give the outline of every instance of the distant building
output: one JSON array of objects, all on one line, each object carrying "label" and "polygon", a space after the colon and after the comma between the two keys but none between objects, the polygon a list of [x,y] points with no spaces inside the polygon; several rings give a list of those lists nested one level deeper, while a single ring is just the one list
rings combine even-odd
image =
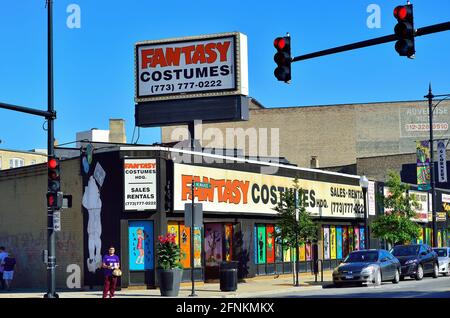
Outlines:
[{"label": "distant building", "polygon": [[48,154],[34,151],[22,151],[7,149],[0,149],[0,170],[3,170],[15,168],[43,163],[47,161],[47,155]]}]

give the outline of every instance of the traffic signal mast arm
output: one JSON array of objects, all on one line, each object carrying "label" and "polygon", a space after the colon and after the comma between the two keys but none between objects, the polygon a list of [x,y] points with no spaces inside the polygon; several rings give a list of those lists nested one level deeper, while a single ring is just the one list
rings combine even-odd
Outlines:
[{"label": "traffic signal mast arm", "polygon": [[26,113],[38,116],[44,117],[47,119],[56,119],[56,113],[55,111],[49,112],[51,111],[44,111],[36,109],[20,106],[10,104],[2,103],[0,101],[0,108]]},{"label": "traffic signal mast arm", "polygon": [[[316,52],[298,56],[293,58],[291,62],[295,62],[333,54],[376,45],[390,42],[397,41],[398,39],[397,35],[393,34],[391,35],[385,36],[364,41],[354,43],[342,46],[324,50]],[[415,37],[426,35],[434,33],[446,31],[450,30],[450,22],[442,23],[421,28],[416,30]]]}]

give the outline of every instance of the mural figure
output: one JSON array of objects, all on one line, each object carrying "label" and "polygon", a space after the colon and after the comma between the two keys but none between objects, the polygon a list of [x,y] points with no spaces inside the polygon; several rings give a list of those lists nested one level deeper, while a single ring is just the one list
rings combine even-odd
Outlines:
[{"label": "mural figure", "polygon": [[89,272],[95,273],[97,269],[102,268],[101,244],[102,246],[101,237],[102,230],[101,221],[101,211],[102,203],[98,186],[93,176],[91,176],[88,181],[88,185],[85,189],[82,200],[82,204],[88,211],[88,223],[87,227],[89,256],[87,260],[87,265]]},{"label": "mural figure", "polygon": [[263,238],[262,233],[260,233],[258,241],[259,249],[259,253],[261,261],[263,258],[264,260],[264,242]]},{"label": "mural figure", "polygon": [[208,242],[209,250],[210,255],[207,261],[209,263],[217,263],[219,259],[220,261],[221,255],[218,253],[216,254],[217,243],[221,241],[221,233],[213,230],[210,233]]},{"label": "mural figure", "polygon": [[137,234],[137,247],[136,247],[139,252],[139,256],[136,259],[136,264],[144,264],[144,254],[145,256],[144,249],[144,242],[146,234],[145,233],[141,228],[138,228],[136,232]]}]

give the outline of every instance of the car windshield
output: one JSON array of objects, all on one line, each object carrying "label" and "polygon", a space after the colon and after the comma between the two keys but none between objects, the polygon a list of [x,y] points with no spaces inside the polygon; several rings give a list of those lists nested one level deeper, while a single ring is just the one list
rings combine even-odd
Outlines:
[{"label": "car windshield", "polygon": [[437,253],[438,257],[446,257],[447,255],[447,250],[445,249],[435,249],[433,250]]},{"label": "car windshield", "polygon": [[344,261],[344,263],[348,263],[365,262],[376,262],[378,259],[378,252],[376,251],[366,251],[364,252],[354,252],[350,253]]},{"label": "car windshield", "polygon": [[413,246],[395,246],[392,252],[393,255],[396,256],[408,256],[417,255],[419,251],[420,246],[415,245]]}]

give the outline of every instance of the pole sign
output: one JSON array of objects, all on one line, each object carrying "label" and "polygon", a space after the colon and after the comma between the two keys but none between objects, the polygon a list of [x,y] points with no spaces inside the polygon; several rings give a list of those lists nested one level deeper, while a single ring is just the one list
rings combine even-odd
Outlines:
[{"label": "pole sign", "polygon": [[177,38],[139,42],[135,45],[135,103],[161,100],[230,95],[248,95],[248,84],[247,39],[246,35],[237,32]]},{"label": "pole sign", "polygon": [[124,159],[124,211],[135,211],[156,210],[156,159]]},{"label": "pole sign", "polygon": [[56,233],[57,232],[61,231],[61,212],[57,211],[54,211],[53,216],[53,229]]},{"label": "pole sign", "polygon": [[447,182],[447,178],[446,159],[446,145],[444,141],[440,140],[437,144],[438,152],[438,170],[439,182]]},{"label": "pole sign", "polygon": [[[200,203],[194,203],[194,227],[202,227],[203,225],[203,205]],[[192,228],[192,203],[186,203],[185,206],[184,210],[185,216],[184,221],[185,226]]]}]

